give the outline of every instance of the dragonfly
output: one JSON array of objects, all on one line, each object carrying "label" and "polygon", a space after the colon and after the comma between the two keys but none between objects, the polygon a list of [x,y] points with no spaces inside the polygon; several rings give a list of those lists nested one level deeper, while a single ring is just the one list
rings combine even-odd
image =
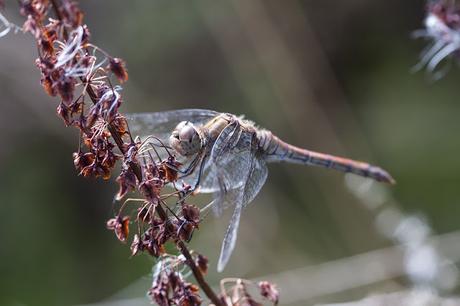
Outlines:
[{"label": "dragonfly", "polygon": [[127,117],[131,133],[142,138],[153,136],[168,144],[178,158],[182,158],[181,179],[199,193],[213,193],[212,209],[218,217],[226,207],[235,207],[223,240],[217,267],[218,272],[223,271],[235,247],[240,220],[243,210],[257,195],[266,181],[268,173],[267,163],[283,162],[327,168],[347,173],[351,173],[378,181],[393,184],[394,180],[389,173],[379,167],[367,163],[344,158],[300,148],[283,141],[268,130],[258,127],[254,122],[233,114],[201,109],[183,109],[163,112],[129,114]]}]

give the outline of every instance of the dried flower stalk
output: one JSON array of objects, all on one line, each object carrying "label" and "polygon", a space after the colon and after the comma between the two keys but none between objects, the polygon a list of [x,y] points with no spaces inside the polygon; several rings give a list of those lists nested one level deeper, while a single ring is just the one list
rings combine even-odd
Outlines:
[{"label": "dried flower stalk", "polygon": [[[121,201],[129,192],[136,191],[144,198],[125,200],[114,217],[107,221],[107,228],[114,231],[117,238],[124,243],[130,239],[130,223],[136,223],[136,230],[130,245],[132,256],[144,252],[158,259],[155,269],[152,286],[148,293],[151,299],[159,305],[202,305],[198,287],[186,281],[185,272],[191,271],[199,286],[214,305],[259,305],[246,290],[247,281],[238,280],[233,283],[233,294],[230,299],[224,287],[219,297],[204,279],[208,269],[208,261],[206,257],[195,252],[190,252],[186,245],[200,222],[200,208],[188,203],[189,186],[177,186],[177,169],[181,166],[166,146],[147,141],[135,141],[129,130],[128,123],[119,110],[123,102],[120,86],[113,86],[110,77],[114,76],[120,84],[129,80],[125,63],[122,59],[114,57],[91,43],[89,29],[83,22],[84,15],[74,0],[23,0],[19,2],[21,14],[26,17],[22,31],[31,33],[36,41],[38,53],[36,64],[41,73],[41,83],[46,93],[61,99],[56,112],[66,125],[76,127],[80,132],[79,149],[73,154],[74,164],[79,174],[86,177],[98,177],[109,179],[118,160],[122,163],[122,170],[116,179],[120,187],[115,199]],[[278,291],[271,285],[265,282],[259,284],[261,296],[276,304],[278,300]],[[168,242],[176,245],[181,255],[166,254],[164,245]],[[163,189],[167,185],[173,186],[174,192],[165,193]],[[9,25],[6,19],[0,14],[2,24]],[[161,158],[158,151],[162,151],[168,158]],[[50,12],[54,12],[54,18],[49,17]]]}]

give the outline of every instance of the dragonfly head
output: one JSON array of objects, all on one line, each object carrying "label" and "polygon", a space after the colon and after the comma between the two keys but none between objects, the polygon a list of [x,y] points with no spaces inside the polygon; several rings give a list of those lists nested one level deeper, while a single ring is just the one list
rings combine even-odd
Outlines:
[{"label": "dragonfly head", "polygon": [[173,131],[169,139],[171,147],[183,156],[190,156],[195,154],[199,152],[202,146],[201,138],[195,126],[191,122],[187,121],[181,121],[176,127]]}]

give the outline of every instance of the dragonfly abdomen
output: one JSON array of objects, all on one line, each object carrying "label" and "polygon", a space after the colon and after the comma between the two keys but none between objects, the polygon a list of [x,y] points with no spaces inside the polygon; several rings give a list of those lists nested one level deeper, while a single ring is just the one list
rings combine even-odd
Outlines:
[{"label": "dragonfly abdomen", "polygon": [[380,181],[390,183],[394,183],[394,179],[384,170],[379,167],[362,162],[349,159],[321,153],[299,148],[289,144],[281,140],[268,131],[262,131],[259,138],[264,157],[269,162],[287,162],[328,168],[347,173],[352,173],[364,177],[368,177]]}]

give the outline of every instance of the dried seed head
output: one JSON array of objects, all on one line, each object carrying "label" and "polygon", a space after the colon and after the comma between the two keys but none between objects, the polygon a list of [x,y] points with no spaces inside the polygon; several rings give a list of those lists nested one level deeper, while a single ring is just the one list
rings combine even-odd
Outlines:
[{"label": "dried seed head", "polygon": [[115,230],[114,231],[117,237],[121,242],[125,242],[129,233],[129,216],[123,216],[125,217],[118,216],[116,217],[111,219],[107,221],[107,229],[111,230]]},{"label": "dried seed head", "polygon": [[122,170],[122,171],[116,180],[119,184],[119,191],[116,196],[116,200],[118,201],[122,199],[127,193],[133,190],[134,190],[137,185],[137,178],[134,173],[130,167],[127,168]]},{"label": "dried seed head", "polygon": [[178,177],[178,171],[175,169],[179,169],[179,168],[182,164],[176,160],[173,156],[169,156],[167,160],[161,162],[161,164],[160,168],[167,182],[173,182],[177,181]]},{"label": "dried seed head", "polygon": [[170,306],[171,304],[170,300],[168,296],[169,290],[169,284],[165,281],[162,281],[158,282],[152,286],[147,293],[151,300],[156,303],[160,306]]},{"label": "dried seed head", "polygon": [[[118,116],[114,119],[111,121],[112,125],[119,134],[120,135],[128,134],[128,125],[126,119],[122,116],[118,114]],[[134,147],[136,146],[131,146]]]},{"label": "dried seed head", "polygon": [[125,83],[128,79],[128,74],[125,66],[125,62],[122,59],[118,58],[110,58],[109,60],[109,64],[108,69],[116,76],[120,83]]},{"label": "dried seed head", "polygon": [[200,209],[196,206],[188,204],[184,204],[182,207],[182,212],[183,216],[187,221],[192,223],[196,226],[199,224],[200,220]]},{"label": "dried seed head", "polygon": [[59,9],[64,20],[64,22],[73,28],[75,28],[81,25],[82,25],[84,15],[83,14],[75,2],[67,0],[65,0]]},{"label": "dried seed head", "polygon": [[202,273],[203,274],[207,274],[208,268],[208,258],[200,254],[196,257],[196,258],[195,262],[198,267]]},{"label": "dried seed head", "polygon": [[258,285],[259,289],[262,296],[267,299],[274,303],[274,305],[277,305],[279,301],[279,292],[276,287],[276,286],[266,281],[262,281],[258,283]]},{"label": "dried seed head", "polygon": [[75,89],[75,80],[72,78],[68,78],[66,77],[57,83],[57,90],[62,99],[64,103],[68,105],[72,103],[74,91]]}]

